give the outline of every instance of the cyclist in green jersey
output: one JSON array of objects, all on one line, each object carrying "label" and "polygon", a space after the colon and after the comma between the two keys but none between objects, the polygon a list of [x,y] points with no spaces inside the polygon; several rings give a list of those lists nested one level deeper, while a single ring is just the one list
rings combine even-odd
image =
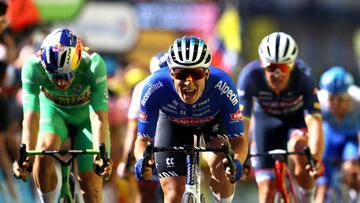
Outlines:
[{"label": "cyclist in green jersey", "polygon": [[[100,143],[106,143],[106,148],[109,152],[110,143],[108,125],[108,94],[106,80],[107,78],[105,64],[101,56],[96,53],[90,54],[83,47],[79,38],[67,29],[56,29],[45,38],[39,51],[25,62],[22,69],[23,105],[24,116],[23,121],[22,143],[25,143],[29,150],[59,150],[62,144],[69,135],[68,125],[76,127],[73,143],[74,149],[87,149],[91,148],[98,149]],[[50,156],[36,156],[34,160],[28,158],[21,167],[16,161],[13,165],[13,170],[16,177],[26,179],[29,175],[33,166],[33,177],[42,202],[53,202],[56,194],[55,189],[58,181],[54,165],[54,159]],[[85,202],[102,202],[102,176],[109,177],[113,168],[111,160],[99,176],[94,173],[93,164],[100,166],[104,165],[98,156],[85,155],[77,157],[79,180],[81,189],[84,193],[83,197]]]}]

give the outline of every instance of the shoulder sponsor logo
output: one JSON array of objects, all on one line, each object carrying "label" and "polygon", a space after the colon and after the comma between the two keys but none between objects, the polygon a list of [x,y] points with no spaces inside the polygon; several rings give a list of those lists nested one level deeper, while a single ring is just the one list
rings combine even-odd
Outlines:
[{"label": "shoulder sponsor logo", "polygon": [[234,121],[239,120],[243,120],[244,119],[242,114],[241,113],[241,107],[234,113],[230,114],[231,121],[232,120]]},{"label": "shoulder sponsor logo", "polygon": [[98,84],[106,80],[107,79],[106,75],[101,77],[100,77],[96,79],[96,84]]},{"label": "shoulder sponsor logo", "polygon": [[220,91],[220,95],[221,95],[225,94],[226,96],[231,102],[234,106],[238,104],[238,97],[236,93],[228,86],[227,82],[225,82],[221,80],[215,85],[215,89],[216,88]]},{"label": "shoulder sponsor logo", "polygon": [[141,103],[144,107],[151,94],[152,94],[158,89],[164,86],[162,82],[160,81],[159,81],[154,84],[150,84],[150,85],[144,95],[141,101]]}]

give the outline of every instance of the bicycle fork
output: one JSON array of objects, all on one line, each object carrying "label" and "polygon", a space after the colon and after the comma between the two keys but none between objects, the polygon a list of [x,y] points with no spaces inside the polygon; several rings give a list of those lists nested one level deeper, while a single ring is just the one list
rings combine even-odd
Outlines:
[{"label": "bicycle fork", "polygon": [[185,193],[190,193],[196,198],[196,202],[200,202],[201,198],[200,185],[200,171],[198,163],[199,163],[199,153],[198,153],[191,152],[186,155],[187,178],[186,179]]},{"label": "bicycle fork", "polygon": [[288,192],[286,189],[286,163],[276,160],[275,163],[275,174],[277,178],[276,179],[276,186],[278,191],[282,196],[284,200],[284,203],[290,203],[290,200]]},{"label": "bicycle fork", "polygon": [[64,164],[66,165],[61,165],[62,182],[62,186],[61,188],[59,202],[63,201],[62,200],[62,197],[65,197],[63,198],[68,200],[66,201],[73,202],[74,200],[72,194],[70,182],[71,166],[68,164]]}]

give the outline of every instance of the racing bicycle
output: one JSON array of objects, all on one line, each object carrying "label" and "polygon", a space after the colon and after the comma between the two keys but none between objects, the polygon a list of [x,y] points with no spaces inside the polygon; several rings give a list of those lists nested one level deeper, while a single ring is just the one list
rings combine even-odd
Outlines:
[{"label": "racing bicycle", "polygon": [[106,153],[105,144],[101,143],[98,150],[92,149],[80,149],[58,150],[30,150],[26,151],[26,145],[21,143],[20,148],[20,152],[19,165],[21,166],[28,156],[43,155],[47,155],[51,156],[57,160],[61,165],[61,172],[62,178],[61,185],[60,194],[58,198],[58,203],[75,203],[80,202],[80,196],[75,193],[75,180],[72,173],[73,167],[73,161],[77,156],[82,155],[99,155],[104,163],[102,167],[94,167],[95,172],[98,174],[102,173],[105,167],[107,166],[108,160]]},{"label": "racing bicycle", "polygon": [[142,168],[142,174],[144,174],[146,165],[148,167],[147,163],[155,152],[180,152],[186,154],[186,168],[187,172],[186,179],[185,191],[182,197],[182,203],[205,203],[205,198],[204,194],[200,190],[200,168],[199,164],[200,158],[200,152],[220,152],[224,154],[230,168],[231,173],[230,182],[235,184],[235,167],[233,159],[234,159],[234,153],[231,148],[230,144],[227,140],[221,147],[203,147],[199,146],[201,136],[197,136],[197,144],[193,145],[189,145],[169,147],[156,147],[150,142],[147,143],[147,146],[144,152],[144,156]]},{"label": "racing bicycle", "polygon": [[291,152],[281,149],[276,149],[268,151],[263,153],[249,154],[249,157],[271,157],[274,161],[274,167],[275,177],[277,192],[275,195],[275,202],[290,203],[298,203],[299,196],[298,192],[296,188],[295,182],[291,173],[287,167],[287,160],[288,156],[293,155],[299,155],[306,156],[311,167],[315,167],[315,163],[309,148],[307,146],[303,151]]}]

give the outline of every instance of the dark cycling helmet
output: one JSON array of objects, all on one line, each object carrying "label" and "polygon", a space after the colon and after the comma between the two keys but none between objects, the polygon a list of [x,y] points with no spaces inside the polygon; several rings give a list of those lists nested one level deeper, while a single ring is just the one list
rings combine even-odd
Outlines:
[{"label": "dark cycling helmet", "polygon": [[157,71],[162,68],[167,67],[167,61],[166,63],[167,56],[167,52],[161,51],[163,52],[159,52],[152,57],[150,61],[150,72],[153,73]]},{"label": "dark cycling helmet", "polygon": [[333,66],[322,74],[320,78],[320,88],[325,90],[332,94],[343,93],[347,91],[350,86],[354,84],[354,80],[351,74],[346,71],[343,67],[339,66]]},{"label": "dark cycling helmet", "polygon": [[298,55],[298,47],[294,39],[289,35],[283,32],[273,32],[265,37],[261,42],[258,48],[258,50],[259,56],[262,62],[262,63],[269,64],[278,64],[291,63],[295,62],[296,59]]},{"label": "dark cycling helmet", "polygon": [[197,37],[193,36],[184,36],[181,38],[177,38],[171,46],[168,51],[167,63],[170,68],[208,68],[211,62],[211,55],[210,51],[208,47],[203,40]]},{"label": "dark cycling helmet", "polygon": [[59,79],[68,80],[72,79],[75,75],[76,70],[80,64],[82,53],[83,48],[80,39],[69,30],[67,29],[56,29],[49,34],[44,40],[42,44],[40,49],[41,59],[41,63],[48,75],[52,79]]}]

